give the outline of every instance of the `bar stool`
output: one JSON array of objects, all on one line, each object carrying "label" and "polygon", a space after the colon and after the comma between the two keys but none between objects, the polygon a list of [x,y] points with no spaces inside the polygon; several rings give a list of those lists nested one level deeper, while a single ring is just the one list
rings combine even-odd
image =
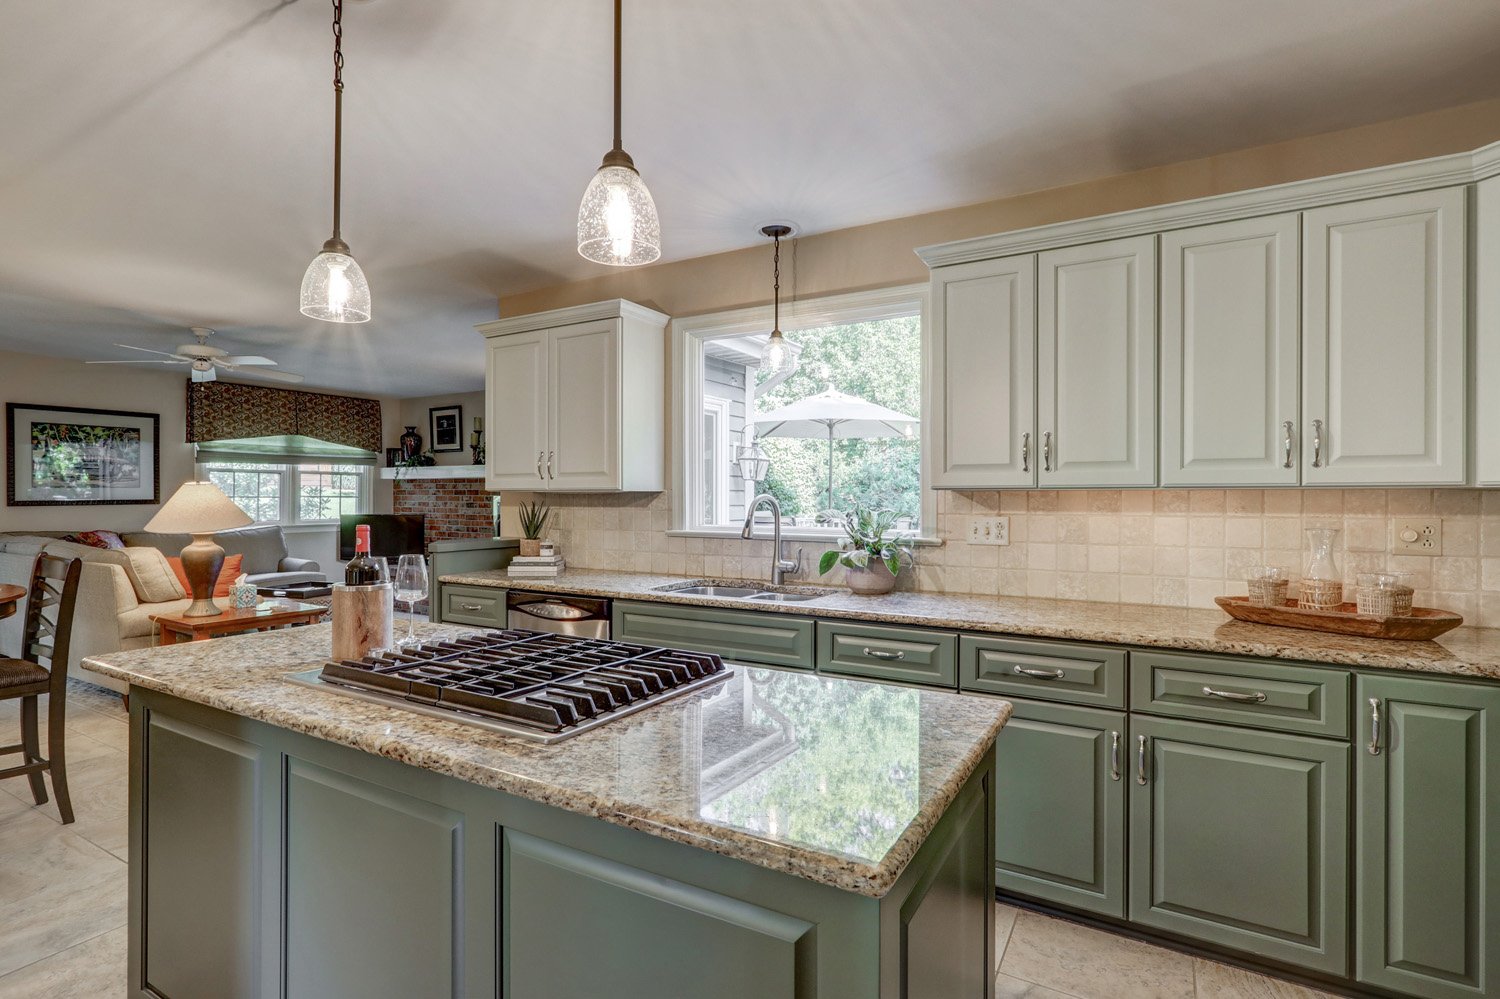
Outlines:
[{"label": "bar stool", "polygon": [[[0,771],[0,778],[27,775],[35,801],[39,806],[49,800],[42,774],[49,771],[63,823],[73,823],[74,817],[67,788],[64,748],[64,722],[68,651],[81,568],[81,559],[67,560],[42,553],[34,563],[26,609],[20,659],[0,657],[0,699],[21,698],[21,744],[0,747],[0,755],[22,753],[23,764]],[[48,695],[48,756],[41,757],[38,727],[38,696]]]}]

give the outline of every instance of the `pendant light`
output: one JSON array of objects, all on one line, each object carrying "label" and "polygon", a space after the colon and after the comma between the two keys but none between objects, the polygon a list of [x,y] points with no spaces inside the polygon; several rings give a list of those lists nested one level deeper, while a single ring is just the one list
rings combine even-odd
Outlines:
[{"label": "pendant light", "polygon": [[588,186],[580,204],[577,227],[577,251],[587,259],[608,265],[631,266],[651,263],[660,257],[660,225],[654,201],[629,155],[622,148],[621,123],[622,0],[615,0],[614,67],[614,146],[604,157],[601,166]]},{"label": "pendant light", "polygon": [[769,224],[761,228],[761,233],[774,240],[774,299],[773,328],[768,339],[761,352],[759,370],[764,377],[771,377],[793,370],[795,357],[779,326],[779,245],[782,238],[792,234],[792,227],[784,224]]},{"label": "pendant light", "polygon": [[343,57],[341,48],[343,0],[332,0],[334,51],[334,96],[333,217],[332,234],[306,270],[301,286],[300,312],[312,318],[337,323],[364,323],[371,319],[371,299],[368,284],[360,266],[349,253],[349,248],[340,235],[341,172],[342,77]]}]

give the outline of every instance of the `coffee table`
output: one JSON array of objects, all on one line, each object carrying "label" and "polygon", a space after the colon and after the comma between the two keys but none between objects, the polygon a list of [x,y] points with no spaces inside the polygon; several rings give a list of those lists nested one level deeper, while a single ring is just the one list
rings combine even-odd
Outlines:
[{"label": "coffee table", "polygon": [[159,626],[163,645],[206,640],[215,637],[315,623],[330,612],[328,607],[291,601],[275,601],[263,604],[261,608],[230,609],[213,616],[189,617],[178,614],[152,614],[151,619]]}]

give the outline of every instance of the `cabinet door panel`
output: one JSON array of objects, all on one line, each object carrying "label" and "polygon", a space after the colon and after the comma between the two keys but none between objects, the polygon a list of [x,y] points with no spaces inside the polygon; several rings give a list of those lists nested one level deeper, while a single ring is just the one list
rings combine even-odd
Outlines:
[{"label": "cabinet door panel", "polygon": [[487,341],[486,392],[487,426],[493,429],[486,437],[488,489],[545,489],[544,460],[547,443],[547,347],[544,332],[536,332],[491,338]]},{"label": "cabinet door panel", "polygon": [[935,425],[931,437],[933,486],[941,488],[1015,488],[1035,485],[1038,465],[1035,420],[1036,362],[1035,290],[1036,256],[1023,256],[943,268],[933,272],[933,347],[930,388]]},{"label": "cabinet door panel", "polygon": [[[1500,833],[1496,825],[1500,799],[1500,747],[1500,688],[1397,676],[1361,676],[1358,680],[1358,704],[1362,706],[1361,747],[1357,765],[1356,869],[1358,886],[1356,975],[1360,981],[1397,991],[1442,999],[1488,995],[1500,973]],[[1380,708],[1378,755],[1368,751],[1372,698]]]},{"label": "cabinet door panel", "polygon": [[[1460,484],[1466,476],[1465,433],[1465,213],[1463,189],[1449,188],[1307,211],[1304,217],[1304,405],[1303,483],[1320,485]],[[1320,436],[1312,424],[1316,419],[1323,422]]]},{"label": "cabinet door panel", "polygon": [[1120,768],[1125,767],[1125,714],[1119,712],[1015,700],[1014,713],[996,741],[996,884],[999,888],[1114,917],[1125,916],[1125,872],[1124,839],[1125,787],[1123,770],[1114,769],[1117,739]]},{"label": "cabinet door panel", "polygon": [[618,489],[620,483],[619,350],[620,337],[618,320],[606,320],[549,330],[549,441],[548,488],[556,490]]},{"label": "cabinet door panel", "polygon": [[1163,485],[1297,485],[1298,477],[1294,435],[1289,449],[1287,423],[1298,426],[1298,306],[1299,300],[1298,215],[1288,214],[1166,233],[1162,236],[1161,361],[1162,477]]},{"label": "cabinet door panel", "polygon": [[1038,482],[1043,488],[1059,486],[1147,486],[1156,484],[1156,277],[1155,236],[1143,236],[1045,252],[1038,256],[1038,393],[1042,464]]},{"label": "cabinet door panel", "polygon": [[1341,975],[1347,973],[1348,800],[1349,746],[1334,741],[1135,716],[1131,720],[1130,848],[1130,918],[1134,921],[1289,963]]}]

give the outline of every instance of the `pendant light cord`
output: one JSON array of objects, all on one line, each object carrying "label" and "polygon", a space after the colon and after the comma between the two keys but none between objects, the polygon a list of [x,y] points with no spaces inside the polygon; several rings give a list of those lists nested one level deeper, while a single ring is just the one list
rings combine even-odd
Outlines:
[{"label": "pendant light cord", "polygon": [[779,322],[779,292],[780,288],[779,277],[779,256],[780,236],[779,232],[774,238],[773,277],[773,288],[774,292],[773,307],[773,335],[780,335]]},{"label": "pendant light cord", "polygon": [[341,138],[343,82],[342,73],[344,62],[341,45],[342,41],[342,24],[343,0],[332,0],[333,12],[332,30],[334,41],[333,65],[334,69],[333,85],[335,96],[333,167],[333,222],[331,243],[341,243],[340,224],[341,194]]},{"label": "pendant light cord", "polygon": [[622,118],[621,105],[622,71],[622,0],[615,0],[614,7],[615,16],[614,51],[614,151],[618,152],[622,151]]}]

